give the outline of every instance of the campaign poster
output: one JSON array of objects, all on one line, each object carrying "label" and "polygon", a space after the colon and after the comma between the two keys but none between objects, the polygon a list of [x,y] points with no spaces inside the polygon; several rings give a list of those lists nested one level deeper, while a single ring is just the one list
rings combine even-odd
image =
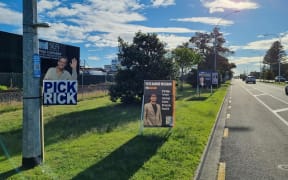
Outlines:
[{"label": "campaign poster", "polygon": [[200,87],[210,87],[212,82],[211,81],[211,71],[199,71],[198,75],[199,79],[199,83]]},{"label": "campaign poster", "polygon": [[218,85],[218,73],[216,72],[212,72],[212,85]]},{"label": "campaign poster", "polygon": [[78,88],[77,81],[75,80],[70,80],[72,81],[64,80],[66,81],[60,80],[43,80],[43,105],[76,105],[77,103],[77,90],[78,92],[77,86]]},{"label": "campaign poster", "polygon": [[144,83],[144,98],[143,113],[143,117],[144,127],[173,127],[175,124],[175,82],[171,80],[145,80]]}]

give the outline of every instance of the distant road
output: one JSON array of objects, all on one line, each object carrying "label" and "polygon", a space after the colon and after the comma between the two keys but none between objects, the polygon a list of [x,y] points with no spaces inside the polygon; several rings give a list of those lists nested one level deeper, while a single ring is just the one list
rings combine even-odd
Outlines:
[{"label": "distant road", "polygon": [[284,87],[279,87],[274,85],[257,82],[256,84],[245,84],[245,82],[241,80],[233,80],[230,92],[230,103],[227,112],[227,118],[225,122],[225,128],[228,128],[228,134],[226,138],[223,138],[221,150],[220,161],[226,163],[226,170],[225,174],[227,180],[288,180],[288,96],[285,96]]}]

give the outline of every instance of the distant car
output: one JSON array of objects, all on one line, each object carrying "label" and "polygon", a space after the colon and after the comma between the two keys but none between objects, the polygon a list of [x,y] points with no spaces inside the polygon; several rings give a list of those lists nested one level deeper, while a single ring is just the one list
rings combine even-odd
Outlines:
[{"label": "distant car", "polygon": [[251,83],[256,84],[256,78],[253,76],[247,76],[245,82],[247,83]]},{"label": "distant car", "polygon": [[286,80],[287,79],[282,76],[276,76],[275,78],[275,82],[285,82]]}]

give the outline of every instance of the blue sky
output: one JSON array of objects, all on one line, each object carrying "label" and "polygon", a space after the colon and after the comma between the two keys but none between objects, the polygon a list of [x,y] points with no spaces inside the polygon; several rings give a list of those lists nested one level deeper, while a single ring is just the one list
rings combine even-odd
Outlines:
[{"label": "blue sky", "polygon": [[[288,46],[288,32],[286,36],[288,25],[287,19],[288,15],[287,7],[288,5],[288,0],[38,0],[38,22],[49,22],[52,27],[39,30],[39,38],[80,47],[80,59],[91,67],[102,67],[107,64],[111,64],[111,60],[116,58],[117,50],[117,39],[119,36],[130,43],[137,31],[141,31],[147,33],[157,33],[160,40],[167,44],[167,49],[172,49],[186,41],[197,32],[211,32],[216,25],[220,26],[220,31],[224,32],[224,37],[227,41],[226,46],[235,51],[234,55],[228,58],[237,65],[236,74],[252,71],[259,71],[260,67],[260,63],[267,49],[271,46],[272,42],[280,39],[286,50]],[[22,0],[0,0],[0,30],[18,34],[22,34]],[[260,36],[264,34],[268,36]]]}]

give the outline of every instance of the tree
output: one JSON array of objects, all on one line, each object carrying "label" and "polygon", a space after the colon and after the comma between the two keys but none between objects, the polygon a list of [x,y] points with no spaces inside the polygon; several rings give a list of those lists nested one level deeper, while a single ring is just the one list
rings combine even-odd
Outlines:
[{"label": "tree", "polygon": [[[216,51],[216,58],[217,60],[216,65],[217,65],[216,69],[223,75],[228,71],[231,75],[232,73],[232,69],[236,67],[234,63],[230,64],[228,59],[225,57],[232,54],[235,53],[228,48],[224,47],[224,45],[226,41],[224,38],[222,33],[220,32],[218,27],[213,28],[213,32],[209,33],[196,32],[194,36],[190,38],[189,42],[193,44],[203,55],[205,60],[200,63],[198,67],[199,69],[206,70],[210,70],[214,69],[214,60],[215,54]],[[216,39],[215,46],[215,52],[214,51],[214,46],[213,44]]]},{"label": "tree", "polygon": [[188,48],[187,43],[186,45],[180,46],[175,49],[172,51],[173,57],[174,58],[177,65],[178,65],[181,70],[181,88],[179,89],[183,90],[184,74],[184,69],[188,68],[192,68],[192,64],[193,65],[197,64],[202,61],[202,57],[201,54],[197,53],[195,49],[192,49]]},{"label": "tree", "polygon": [[115,102],[119,99],[121,102],[128,103],[135,101],[139,101],[143,94],[143,88],[144,80],[163,80],[174,79],[174,70],[172,60],[168,58],[165,58],[166,50],[164,49],[165,45],[158,38],[156,34],[145,34],[137,31],[134,38],[132,44],[126,43],[123,39],[119,38],[118,40],[119,44],[119,48],[118,59],[121,63],[121,67],[116,75],[115,80],[115,85],[111,86],[109,91],[110,99]]},{"label": "tree", "polygon": [[275,74],[278,74],[279,67],[278,65],[279,61],[282,62],[286,56],[286,54],[284,50],[284,48],[279,41],[275,41],[267,51],[264,57],[263,62],[264,64],[268,64],[270,66],[270,70]]}]

